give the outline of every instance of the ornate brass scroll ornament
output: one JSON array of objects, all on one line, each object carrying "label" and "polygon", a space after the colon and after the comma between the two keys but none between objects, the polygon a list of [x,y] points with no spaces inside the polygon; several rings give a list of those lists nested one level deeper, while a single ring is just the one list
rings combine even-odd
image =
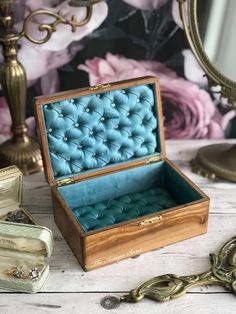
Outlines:
[{"label": "ornate brass scroll ornament", "polygon": [[182,296],[190,289],[196,286],[209,285],[218,285],[222,286],[227,290],[235,294],[236,294],[236,237],[234,237],[223,246],[218,254],[210,254],[211,269],[200,274],[187,276],[180,276],[172,274],[168,274],[155,277],[143,283],[136,288],[130,291],[130,293],[121,297],[120,301],[127,302],[139,302],[144,298],[148,298],[157,301],[162,302]]},{"label": "ornate brass scroll ornament", "polygon": [[[12,12],[12,6],[17,0],[0,0],[0,45],[2,48],[3,61],[0,65],[0,82],[9,107],[12,120],[12,129],[13,137],[0,145],[0,168],[12,165],[17,165],[24,174],[30,174],[42,170],[42,160],[39,147],[35,139],[29,136],[27,127],[25,123],[25,111],[27,84],[26,73],[24,67],[18,60],[18,41],[23,37],[35,44],[42,44],[47,42],[56,31],[59,24],[70,26],[73,32],[90,21],[93,11],[93,5],[105,0],[71,0],[70,5],[78,7],[85,7],[86,11],[85,17],[80,22],[75,15],[68,19],[61,11],[57,12],[49,10],[37,10],[32,12],[25,18],[21,32],[17,33],[14,26],[14,20]],[[44,23],[39,23],[38,27],[39,33],[43,36],[40,38],[34,38],[30,31],[30,24],[40,17],[49,17],[52,22]]]}]

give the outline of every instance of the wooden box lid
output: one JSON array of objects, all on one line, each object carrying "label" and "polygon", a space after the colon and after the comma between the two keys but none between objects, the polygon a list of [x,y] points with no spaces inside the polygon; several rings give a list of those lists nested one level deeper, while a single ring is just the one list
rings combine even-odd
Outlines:
[{"label": "wooden box lid", "polygon": [[87,88],[74,90],[58,93],[53,95],[36,97],[35,102],[36,118],[40,140],[46,176],[50,185],[56,184],[60,185],[65,184],[110,172],[120,170],[165,158],[165,152],[163,122],[160,94],[158,79],[153,77],[144,77],[120,82],[110,83]]}]

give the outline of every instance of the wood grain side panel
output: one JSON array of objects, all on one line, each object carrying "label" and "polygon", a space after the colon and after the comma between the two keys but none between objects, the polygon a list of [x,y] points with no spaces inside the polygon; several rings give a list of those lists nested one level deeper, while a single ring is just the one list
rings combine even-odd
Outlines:
[{"label": "wood grain side panel", "polygon": [[45,177],[48,182],[50,186],[56,183],[55,182],[55,181],[52,170],[51,165],[49,153],[47,138],[47,136],[44,124],[42,112],[40,107],[36,101],[35,109],[34,107],[35,113],[37,134],[40,147],[42,155],[44,170]]},{"label": "wood grain side panel", "polygon": [[168,165],[174,169],[184,180],[188,182],[188,184],[194,188],[196,190],[197,190],[200,195],[202,195],[202,197],[206,200],[210,201],[209,197],[191,180],[176,166],[173,162],[166,158],[165,161]]},{"label": "wood grain side panel", "polygon": [[85,239],[85,270],[91,270],[133,256],[171,244],[205,233],[207,231],[208,217],[209,201],[207,201],[174,210],[161,213],[163,220],[159,222],[145,226],[141,226],[136,223],[128,223],[127,225],[107,230],[96,234],[88,235]]},{"label": "wood grain side panel", "polygon": [[84,262],[85,258],[84,253],[84,236],[80,229],[79,224],[75,222],[73,217],[71,217],[68,208],[64,206],[59,196],[59,192],[57,195],[54,190],[52,194],[54,213],[54,219],[64,238],[78,260],[81,266],[84,268]]},{"label": "wood grain side panel", "polygon": [[158,80],[155,80],[155,92],[157,113],[158,123],[159,141],[160,144],[161,158],[164,159],[166,158],[166,151],[165,142],[164,127],[164,123],[163,112],[161,96],[160,85]]}]

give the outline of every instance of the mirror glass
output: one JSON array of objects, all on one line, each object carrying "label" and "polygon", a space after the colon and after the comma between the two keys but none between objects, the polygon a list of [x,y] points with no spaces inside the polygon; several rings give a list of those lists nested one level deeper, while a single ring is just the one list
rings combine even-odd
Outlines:
[{"label": "mirror glass", "polygon": [[228,78],[236,82],[236,0],[197,0],[197,15],[199,32],[203,47],[207,56],[216,69]]}]

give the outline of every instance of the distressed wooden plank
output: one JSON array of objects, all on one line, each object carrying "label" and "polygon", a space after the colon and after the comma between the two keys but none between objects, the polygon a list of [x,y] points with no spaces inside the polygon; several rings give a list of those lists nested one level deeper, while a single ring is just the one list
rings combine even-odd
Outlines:
[{"label": "distressed wooden plank", "polygon": [[104,293],[96,293],[84,294],[73,293],[71,294],[39,294],[31,296],[21,294],[17,296],[9,294],[0,295],[0,308],[1,314],[11,314],[15,313],[22,314],[28,313],[41,314],[50,313],[91,314],[109,314],[107,313],[116,314],[143,314],[147,313],[170,314],[186,313],[185,314],[199,313],[203,314],[218,313],[230,314],[235,313],[235,296],[228,294],[212,294],[208,295],[202,294],[188,294],[184,297],[182,299],[170,301],[165,303],[156,303],[150,300],[143,300],[142,302],[135,304],[123,303],[116,309],[108,311],[102,307],[100,303],[102,298],[108,295]]},{"label": "distressed wooden plank", "polygon": [[[109,266],[104,267],[100,269],[85,273],[81,268],[67,244],[66,244],[59,231],[52,219],[52,215],[34,215],[35,219],[40,223],[52,229],[55,237],[55,244],[52,257],[50,261],[51,269],[51,275],[43,290],[45,292],[67,292],[74,291],[78,292],[105,291],[127,291],[133,288],[140,283],[152,277],[167,273],[175,273],[181,275],[186,275],[204,271],[208,269],[210,265],[208,254],[211,252],[218,252],[221,246],[226,240],[235,235],[236,215],[231,215],[211,215],[209,225],[209,230],[207,234],[175,244],[166,247],[156,251],[144,254],[135,259],[131,258]],[[197,287],[194,291],[202,292],[222,291],[221,287]]]},{"label": "distressed wooden plank", "polygon": [[[213,141],[203,140],[199,141],[167,141],[167,157],[172,160],[196,183],[211,197],[211,205],[209,221],[209,230],[207,234],[180,243],[174,244],[156,251],[147,253],[135,259],[128,259],[116,264],[112,265],[87,273],[83,272],[54,222],[52,211],[50,190],[42,172],[28,177],[24,177],[24,206],[29,209],[38,223],[47,226],[53,230],[55,239],[55,245],[52,257],[50,261],[51,267],[51,276],[45,285],[42,293],[35,295],[28,295],[12,293],[0,293],[0,313],[6,314],[11,313],[68,313],[108,313],[108,311],[102,308],[100,304],[101,298],[106,295],[130,290],[140,283],[154,276],[170,272],[182,275],[204,271],[210,266],[208,254],[212,252],[217,252],[225,241],[236,234],[236,197],[234,184],[221,180],[213,182],[192,173],[189,167],[189,160],[194,157],[198,148],[202,146],[225,141]],[[109,313],[157,313],[198,313],[235,313],[235,297],[227,293],[220,287],[209,286],[196,288],[184,298],[162,304],[157,304],[148,300],[135,305],[123,304],[117,309]],[[234,139],[226,142],[235,143]]]}]

